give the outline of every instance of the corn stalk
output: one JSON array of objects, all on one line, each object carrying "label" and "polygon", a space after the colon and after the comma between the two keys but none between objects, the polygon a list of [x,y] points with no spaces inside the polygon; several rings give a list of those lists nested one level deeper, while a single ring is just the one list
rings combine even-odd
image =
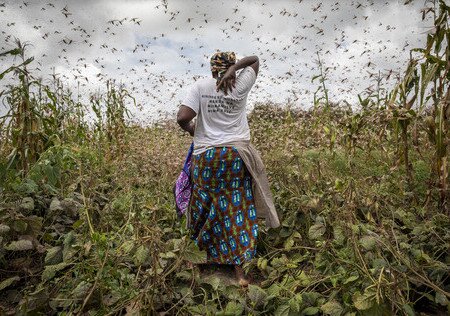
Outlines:
[{"label": "corn stalk", "polygon": [[427,38],[427,44],[425,49],[413,49],[413,51],[420,53],[423,61],[420,65],[421,80],[418,84],[420,92],[419,105],[419,111],[428,110],[427,105],[431,99],[431,112],[426,120],[428,127],[428,134],[431,141],[434,145],[434,163],[433,170],[438,183],[439,193],[439,206],[441,210],[450,214],[449,199],[449,176],[448,153],[450,134],[450,93],[449,89],[450,83],[450,30],[448,20],[450,13],[450,7],[442,0],[432,2],[435,6],[424,9],[422,18],[424,19],[427,14],[432,13],[434,17],[434,26]]},{"label": "corn stalk", "polygon": [[44,143],[41,132],[41,125],[39,119],[39,112],[36,101],[30,94],[30,86],[36,83],[30,76],[26,66],[33,61],[33,57],[25,59],[25,49],[27,45],[22,43],[16,39],[17,48],[1,53],[0,56],[12,55],[17,56],[21,59],[21,64],[11,66],[0,74],[0,81],[8,73],[12,72],[20,79],[20,85],[11,87],[9,90],[2,93],[6,98],[9,109],[6,115],[1,118],[8,122],[4,124],[6,139],[10,139],[10,146],[12,149],[8,157],[7,168],[14,164],[18,163],[25,176],[31,165],[39,158],[39,154],[43,151]]},{"label": "corn stalk", "polygon": [[[319,74],[312,77],[311,82],[314,82],[317,78],[319,81],[319,85],[317,89],[314,93],[314,108],[316,112],[319,105],[324,104],[324,114],[326,125],[324,123],[323,129],[329,141],[329,148],[330,152],[333,152],[334,147],[336,140],[336,130],[332,124],[332,120],[330,118],[330,104],[328,94],[328,90],[326,86],[327,72],[324,68],[323,62],[321,61],[319,53],[317,51],[317,61],[316,61],[319,70]],[[323,95],[318,97],[319,92],[323,92]],[[318,122],[319,124],[322,122]]]},{"label": "corn stalk", "polygon": [[126,106],[126,99],[131,98],[135,104],[135,100],[124,87],[115,87],[112,81],[108,80],[107,83],[107,92],[105,101],[106,105],[106,136],[110,145],[114,145],[115,149],[113,152],[120,155],[123,153],[123,149],[125,137],[125,128],[126,124],[125,119],[125,115],[129,116],[129,112]]},{"label": "corn stalk", "polygon": [[[418,95],[418,85],[419,79],[416,68],[417,60],[411,58],[408,65],[404,78],[395,87],[390,100],[388,104],[393,120],[394,129],[396,133],[398,141],[397,154],[399,161],[403,161],[407,178],[408,189],[411,189],[412,179],[412,167],[409,160],[409,142],[408,127],[412,121],[416,117],[416,113],[412,107]],[[410,97],[411,91],[414,94]],[[400,139],[398,139],[398,135],[400,135]]]}]

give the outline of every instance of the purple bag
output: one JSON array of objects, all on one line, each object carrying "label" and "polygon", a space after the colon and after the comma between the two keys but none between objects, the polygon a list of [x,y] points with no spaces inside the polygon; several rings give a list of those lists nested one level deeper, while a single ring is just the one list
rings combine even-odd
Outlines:
[{"label": "purple bag", "polygon": [[186,213],[189,206],[190,199],[192,190],[192,183],[190,175],[191,159],[194,147],[194,143],[192,143],[188,151],[184,164],[183,168],[174,186],[173,192],[174,191],[176,211],[179,219]]}]

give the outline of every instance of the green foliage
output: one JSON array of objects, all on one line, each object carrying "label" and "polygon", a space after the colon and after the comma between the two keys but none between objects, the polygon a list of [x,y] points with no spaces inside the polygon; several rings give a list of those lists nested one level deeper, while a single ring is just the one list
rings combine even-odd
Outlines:
[{"label": "green foliage", "polygon": [[[306,133],[315,131],[308,121],[315,119],[291,110],[289,121],[282,110],[259,106],[251,116],[252,129],[268,170],[277,207],[282,219],[282,227],[275,230],[262,229],[257,258],[248,268],[261,282],[251,285],[246,292],[226,283],[217,276],[203,278],[187,267],[187,262],[201,263],[205,257],[186,236],[185,223],[176,221],[171,188],[190,138],[178,136],[180,131],[173,125],[148,129],[128,127],[129,147],[125,159],[106,159],[98,157],[97,144],[90,146],[69,143],[50,147],[31,168],[26,178],[9,187],[1,208],[2,269],[9,271],[12,264],[29,265],[38,272],[39,279],[27,283],[25,273],[3,275],[1,285],[5,294],[17,288],[27,289],[27,301],[35,303],[26,305],[25,300],[11,301],[11,308],[30,311],[91,310],[101,313],[126,308],[159,311],[169,310],[188,314],[215,315],[271,314],[280,315],[344,315],[349,313],[412,314],[417,307],[415,301],[426,300],[426,307],[438,310],[448,308],[447,286],[449,269],[447,248],[450,226],[448,217],[436,212],[437,191],[425,183],[432,173],[428,163],[433,156],[411,152],[414,187],[405,187],[405,171],[393,164],[396,148],[387,138],[377,139],[379,145],[372,144],[373,151],[356,150],[349,153],[340,135],[334,153],[329,153],[327,142],[311,142]],[[283,142],[285,130],[293,130],[302,125],[287,149]],[[374,142],[372,130],[363,128],[358,133],[368,135],[359,138],[360,143]],[[272,124],[275,116],[279,134],[273,134],[261,128]],[[279,113],[265,118],[255,116],[259,111]],[[429,139],[424,135],[419,141],[419,146],[427,147]],[[277,146],[265,147],[267,137]],[[336,119],[345,121],[345,116],[335,115]],[[161,144],[165,144],[166,152],[160,152]],[[386,152],[374,149],[384,147]]]},{"label": "green foliage", "polygon": [[[328,100],[326,77],[319,58],[320,74],[312,79],[319,81],[314,108],[308,111],[279,107],[269,103],[257,105],[249,116],[253,141],[263,156],[282,224],[278,229],[268,229],[261,225],[257,257],[245,267],[256,279],[246,290],[219,274],[205,277],[188,264],[204,262],[205,256],[188,237],[184,217],[180,222],[175,214],[172,188],[191,140],[172,121],[145,128],[127,123],[127,100],[134,101],[125,88],[108,81],[105,94],[92,96],[89,104],[79,104],[56,78],[55,89],[43,85],[26,71],[26,65],[33,60],[25,57],[25,44],[3,54],[19,55],[23,62],[0,75],[15,75],[18,83],[2,94],[12,109],[0,122],[2,142],[0,149],[0,278],[1,312],[24,314],[84,314],[158,313],[192,315],[412,315],[422,312],[434,313],[450,311],[450,259],[448,249],[450,242],[450,220],[445,208],[448,204],[448,102],[448,30],[449,7],[441,0],[438,7],[426,9],[435,13],[436,33],[428,35],[426,48],[413,50],[422,57],[412,59],[403,79],[388,93],[382,89],[379,76],[377,92],[359,96],[360,109],[334,104]],[[91,108],[97,117],[91,126],[85,122],[85,110]]]}]

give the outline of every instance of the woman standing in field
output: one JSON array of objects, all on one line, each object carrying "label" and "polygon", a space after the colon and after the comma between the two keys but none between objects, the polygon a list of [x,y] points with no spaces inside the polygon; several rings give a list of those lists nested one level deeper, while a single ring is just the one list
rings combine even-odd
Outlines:
[{"label": "woman standing in field", "polygon": [[[273,201],[263,163],[258,152],[250,142],[250,132],[246,112],[247,97],[256,79],[259,68],[259,60],[257,56],[244,57],[237,62],[234,52],[217,52],[210,58],[212,77],[199,80],[191,87],[180,108],[177,117],[178,124],[194,138],[194,149],[192,157],[191,179],[193,184],[191,198],[187,215],[187,224],[192,234],[191,237],[201,250],[207,250],[207,263],[230,264],[235,266],[236,274],[240,284],[246,286],[248,282],[244,275],[241,265],[255,256],[258,231],[258,218],[265,218],[267,227],[275,228],[280,225]],[[235,72],[242,69],[237,78]],[[192,121],[197,115],[196,124]]]}]

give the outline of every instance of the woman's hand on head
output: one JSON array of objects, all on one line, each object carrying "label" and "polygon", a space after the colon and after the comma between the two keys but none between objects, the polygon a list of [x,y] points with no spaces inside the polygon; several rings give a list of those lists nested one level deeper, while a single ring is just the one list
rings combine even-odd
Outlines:
[{"label": "woman's hand on head", "polygon": [[236,71],[234,66],[232,64],[225,73],[222,78],[219,82],[216,90],[217,92],[222,88],[226,96],[228,93],[228,89],[230,93],[235,86],[236,78]]}]

